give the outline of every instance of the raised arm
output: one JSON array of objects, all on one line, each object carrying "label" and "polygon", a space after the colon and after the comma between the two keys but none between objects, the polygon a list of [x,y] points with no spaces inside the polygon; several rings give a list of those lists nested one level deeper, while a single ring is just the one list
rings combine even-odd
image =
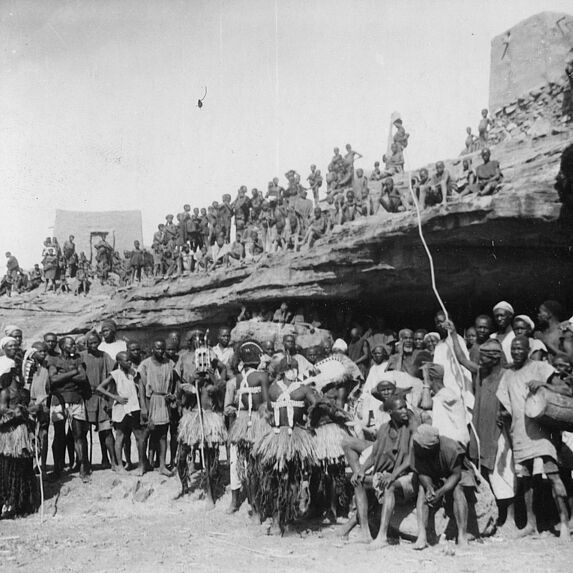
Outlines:
[{"label": "raised arm", "polygon": [[454,323],[450,320],[448,320],[443,324],[450,334],[453,344],[454,353],[456,357],[460,364],[466,368],[474,374],[477,374],[479,370],[479,365],[472,361],[467,358],[461,348]]}]

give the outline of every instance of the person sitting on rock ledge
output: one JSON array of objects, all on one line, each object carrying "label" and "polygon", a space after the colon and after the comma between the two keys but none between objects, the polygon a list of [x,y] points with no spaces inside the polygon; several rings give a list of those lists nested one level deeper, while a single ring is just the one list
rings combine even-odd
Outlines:
[{"label": "person sitting on rock ledge", "polygon": [[385,163],[385,170],[382,174],[383,177],[388,177],[404,171],[404,157],[403,152],[396,143],[392,143],[391,148],[391,154],[389,157],[385,155],[383,156],[383,160]]},{"label": "person sitting on rock ledge", "polygon": [[379,198],[379,202],[386,211],[390,213],[397,213],[405,210],[400,193],[394,186],[394,180],[389,176],[385,181],[382,188],[382,192]]},{"label": "person sitting on rock ledge", "polygon": [[462,173],[458,178],[456,183],[460,198],[475,192],[476,190],[476,177],[475,172],[472,168],[472,163],[471,158],[462,160]]},{"label": "person sitting on rock ledge", "polygon": [[495,160],[491,160],[491,151],[487,147],[482,150],[481,155],[484,163],[476,167],[476,173],[478,192],[478,196],[485,196],[497,193],[500,189],[503,176],[501,172],[499,162]]},{"label": "person sitting on rock ledge", "polygon": [[374,164],[374,168],[372,172],[371,171],[370,180],[373,181],[379,181],[383,179],[383,176],[380,170],[380,163],[381,162],[377,161]]},{"label": "person sitting on rock ledge", "polygon": [[435,165],[435,172],[431,179],[431,186],[435,194],[441,196],[441,203],[444,207],[449,198],[450,200],[455,190],[457,191],[456,185],[451,176],[449,171],[446,169],[443,161],[438,161]]}]

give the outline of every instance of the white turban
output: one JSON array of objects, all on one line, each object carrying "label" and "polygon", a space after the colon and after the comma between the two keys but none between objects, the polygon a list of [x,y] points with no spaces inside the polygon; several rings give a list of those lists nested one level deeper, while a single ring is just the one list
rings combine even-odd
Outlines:
[{"label": "white turban", "polygon": [[4,334],[8,337],[12,336],[15,331],[23,332],[21,328],[15,325],[7,325],[4,330]]},{"label": "white turban", "polygon": [[334,343],[332,347],[332,351],[339,351],[343,353],[347,353],[348,347],[347,343],[343,340],[339,338]]},{"label": "white turban", "polygon": [[525,315],[519,315],[514,318],[514,320],[520,320],[528,324],[532,332],[535,328],[535,324],[534,322],[529,316]]},{"label": "white turban", "polygon": [[493,313],[497,310],[502,310],[506,311],[512,315],[514,315],[515,314],[514,309],[511,304],[505,301],[502,301],[498,303],[493,307]]},{"label": "white turban", "polygon": [[0,349],[2,349],[3,350],[8,343],[13,342],[17,343],[17,340],[14,338],[10,336],[6,336],[0,339]]},{"label": "white turban", "polygon": [[433,339],[437,342],[441,341],[440,340],[440,336],[439,333],[435,332],[428,332],[424,337],[424,342],[426,342],[432,339]]}]

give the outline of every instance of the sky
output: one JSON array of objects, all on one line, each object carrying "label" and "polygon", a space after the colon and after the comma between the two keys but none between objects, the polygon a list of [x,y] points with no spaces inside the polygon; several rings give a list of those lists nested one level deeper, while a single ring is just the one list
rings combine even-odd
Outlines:
[{"label": "sky", "polygon": [[[487,107],[491,40],[520,21],[541,11],[573,12],[570,0],[329,0],[0,0],[0,252],[11,251],[26,269],[41,259],[42,240],[52,233],[56,209],[85,210],[142,209],[145,245],[166,214],[180,212],[184,203],[203,208],[227,192],[234,197],[240,184],[265,190],[268,181],[294,167],[305,179],[313,162],[325,172],[334,146],[342,148],[348,143],[365,156],[355,166],[370,169],[385,151],[391,113],[399,110],[410,137],[406,158],[409,169],[460,153],[468,124],[476,129],[481,108]],[[207,87],[203,108],[196,105]]]}]

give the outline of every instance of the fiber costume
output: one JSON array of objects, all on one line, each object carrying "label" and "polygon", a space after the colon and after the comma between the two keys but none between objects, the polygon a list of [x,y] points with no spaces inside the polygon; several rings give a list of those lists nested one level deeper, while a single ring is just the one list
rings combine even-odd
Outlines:
[{"label": "fiber costume", "polygon": [[3,411],[0,417],[0,513],[2,517],[22,516],[36,511],[38,504],[37,486],[33,468],[34,444],[33,422],[29,418],[26,407],[29,401],[29,393],[21,388],[16,388],[12,385],[6,388],[6,378],[12,375],[5,372],[3,376],[3,392],[8,393],[9,403],[9,408]]},{"label": "fiber costume", "polygon": [[[301,514],[301,497],[303,483],[308,480],[311,470],[319,464],[315,441],[308,430],[294,423],[295,409],[306,409],[306,400],[293,400],[292,395],[303,386],[297,379],[288,386],[281,380],[276,380],[272,386],[277,386],[280,393],[277,399],[271,403],[274,415],[274,427],[272,432],[268,433],[255,443],[253,451],[258,467],[260,481],[256,497],[261,520],[273,516],[278,517],[278,524],[282,533],[287,525]],[[282,371],[297,368],[295,362],[282,365]],[[286,411],[287,425],[281,425],[281,411]]]}]

